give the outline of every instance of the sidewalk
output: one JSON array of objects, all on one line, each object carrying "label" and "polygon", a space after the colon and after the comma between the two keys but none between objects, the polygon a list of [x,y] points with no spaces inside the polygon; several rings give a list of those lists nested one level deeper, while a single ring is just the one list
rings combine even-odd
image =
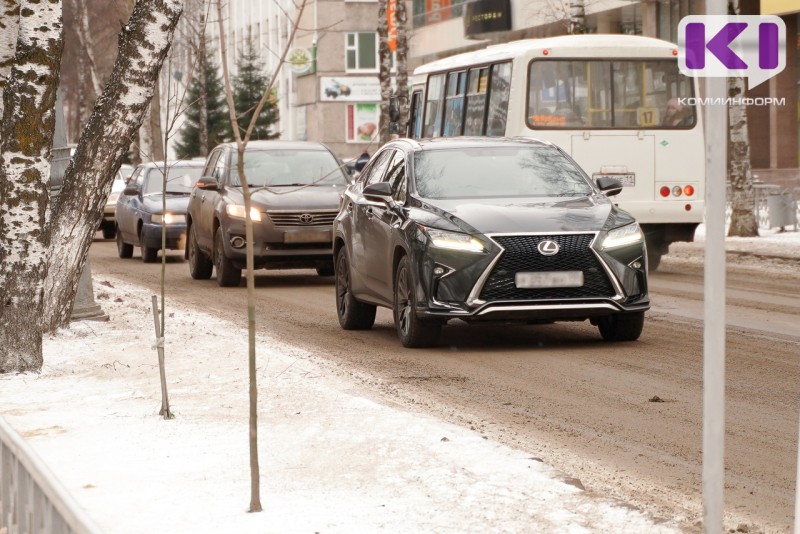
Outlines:
[{"label": "sidewalk", "polygon": [[107,276],[94,276],[95,297],[112,319],[109,323],[79,322],[45,340],[45,364],[41,375],[0,375],[0,415],[22,434],[103,530],[114,533],[417,532],[677,532],[673,523],[659,523],[620,503],[612,502],[562,481],[565,476],[524,453],[488,440],[473,431],[366,399],[355,385],[337,376],[330,363],[264,336],[258,338],[259,438],[262,513],[247,514],[249,501],[247,365],[246,330],[221,319],[167,303],[166,359],[170,401],[176,419],[167,422],[159,417],[160,389],[149,292]]}]

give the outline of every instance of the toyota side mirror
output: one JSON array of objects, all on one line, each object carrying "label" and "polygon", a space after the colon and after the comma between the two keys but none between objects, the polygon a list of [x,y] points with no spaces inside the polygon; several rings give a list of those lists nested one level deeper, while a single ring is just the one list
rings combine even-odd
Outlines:
[{"label": "toyota side mirror", "polygon": [[210,176],[206,176],[199,179],[196,183],[197,189],[205,190],[216,191],[220,189],[220,185],[218,181],[214,177]]},{"label": "toyota side mirror", "polygon": [[127,196],[135,196],[139,194],[139,190],[136,186],[132,185],[128,185],[123,189],[123,194]]}]

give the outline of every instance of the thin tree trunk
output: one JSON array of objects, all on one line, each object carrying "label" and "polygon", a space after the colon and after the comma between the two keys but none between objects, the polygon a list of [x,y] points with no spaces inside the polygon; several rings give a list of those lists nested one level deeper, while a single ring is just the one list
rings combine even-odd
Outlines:
[{"label": "thin tree trunk", "polygon": [[[151,123],[152,106],[153,105],[148,105],[138,132],[138,153],[144,162],[154,161],[153,154],[153,145]],[[152,97],[150,103],[152,104]]]},{"label": "thin tree trunk", "polygon": [[161,123],[161,104],[160,81],[161,80],[157,79],[154,88],[150,104],[149,121],[149,126],[151,145],[151,158],[156,161],[161,161],[165,160],[164,144],[163,139],[163,133]]},{"label": "thin tree trunk", "polygon": [[197,70],[199,91],[199,98],[198,103],[199,109],[198,140],[199,148],[199,155],[205,158],[208,154],[208,116],[207,89],[206,85],[207,81],[206,71],[207,67],[205,25],[205,20],[203,15],[201,15],[201,25],[202,31],[199,35],[199,47],[197,57],[197,62],[198,66]]},{"label": "thin tree trunk", "polygon": [[85,61],[85,65],[88,76],[91,82],[91,86],[93,91],[93,96],[92,100],[102,93],[102,85],[98,76],[94,54],[94,43],[89,23],[89,19],[87,6],[88,0],[75,0],[77,12],[76,17],[78,24],[77,34],[83,57]]},{"label": "thin tree trunk", "polygon": [[45,289],[47,300],[42,321],[47,331],[67,322],[79,279],[93,236],[101,215],[102,206],[110,192],[115,174],[128,150],[129,142],[141,124],[164,60],[169,49],[175,27],[182,12],[182,0],[138,0],[128,23],[121,31],[118,56],[109,81],[97,102],[89,123],[83,130],[75,156],[67,170],[62,191],[57,200],[49,230],[53,247]]},{"label": "thin tree trunk", "polygon": [[[728,114],[730,135],[729,142],[729,178],[731,189],[731,219],[728,236],[749,237],[758,236],[758,226],[755,215],[755,192],[753,187],[750,163],[750,151],[746,110],[746,105],[729,105]],[[738,99],[744,96],[744,79],[739,77],[728,77],[728,91],[730,99]]]},{"label": "thin tree trunk", "polygon": [[259,102],[254,111],[249,125],[243,139],[238,126],[237,116],[228,68],[222,0],[217,0],[217,10],[219,29],[219,39],[222,58],[222,68],[226,97],[229,109],[229,117],[237,147],[237,170],[242,187],[245,212],[246,264],[248,333],[249,404],[249,444],[251,485],[250,512],[262,512],[260,497],[260,472],[258,455],[257,390],[255,328],[254,242],[253,225],[250,214],[251,206],[251,194],[244,171],[244,155],[247,145],[256,126],[257,120],[271,93],[272,88],[294,40],[307,0],[302,0],[296,5],[297,13],[295,20],[291,22],[290,31],[280,58]]},{"label": "thin tree trunk", "polygon": [[77,58],[77,102],[79,127],[79,131],[87,124],[91,111],[91,103],[97,98],[93,93],[90,82],[88,72],[87,59],[84,53],[78,53]]},{"label": "thin tree trunk", "polygon": [[14,61],[3,97],[4,103],[0,139],[0,292],[0,372],[36,370],[42,366],[42,324],[40,320],[45,299],[44,282],[48,266],[48,235],[44,230],[49,214],[49,181],[51,149],[55,126],[56,91],[63,47],[62,6],[60,1],[54,0],[45,3],[34,0],[21,0],[19,26]]}]

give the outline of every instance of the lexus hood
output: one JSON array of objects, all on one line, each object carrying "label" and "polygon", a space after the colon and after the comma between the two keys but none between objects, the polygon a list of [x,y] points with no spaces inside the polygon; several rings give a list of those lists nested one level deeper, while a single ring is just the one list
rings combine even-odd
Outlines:
[{"label": "lexus hood", "polygon": [[[477,200],[470,199],[424,200],[422,210],[414,210],[414,219],[423,224],[446,229],[456,226],[467,232],[484,234],[533,232],[541,233],[588,232],[616,227],[634,221],[627,213],[617,210],[604,195],[573,198],[541,198]],[[429,213],[419,213],[424,210]]]}]

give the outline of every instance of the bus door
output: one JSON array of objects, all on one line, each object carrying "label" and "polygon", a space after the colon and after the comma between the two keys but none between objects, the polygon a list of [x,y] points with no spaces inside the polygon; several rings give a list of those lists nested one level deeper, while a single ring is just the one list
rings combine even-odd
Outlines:
[{"label": "bus door", "polygon": [[409,111],[409,118],[407,126],[407,136],[411,138],[418,139],[422,137],[423,101],[423,92],[421,89],[413,90]]}]

